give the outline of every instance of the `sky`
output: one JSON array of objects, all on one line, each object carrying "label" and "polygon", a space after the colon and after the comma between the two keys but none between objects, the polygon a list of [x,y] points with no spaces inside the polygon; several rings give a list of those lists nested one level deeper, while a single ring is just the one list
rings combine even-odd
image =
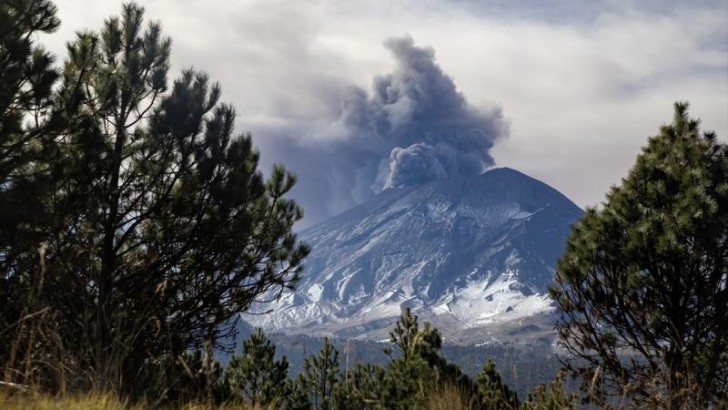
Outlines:
[{"label": "sky", "polygon": [[[368,199],[387,188],[407,186],[481,172],[489,168],[505,166],[519,170],[554,187],[582,207],[599,205],[609,188],[625,176],[648,137],[671,119],[674,101],[690,101],[692,115],[701,119],[704,130],[714,130],[722,142],[728,141],[728,1],[530,0],[521,1],[429,0],[234,0],[141,0],[148,19],[161,21],[164,33],[173,39],[171,78],[187,67],[204,70],[223,87],[223,100],[234,105],[238,114],[237,127],[242,132],[250,131],[260,151],[263,171],[280,161],[300,177],[292,194],[304,207],[307,215],[298,228],[310,226]],[[65,46],[79,29],[99,29],[107,16],[120,14],[121,1],[56,0],[63,26],[40,41],[63,59]]]}]

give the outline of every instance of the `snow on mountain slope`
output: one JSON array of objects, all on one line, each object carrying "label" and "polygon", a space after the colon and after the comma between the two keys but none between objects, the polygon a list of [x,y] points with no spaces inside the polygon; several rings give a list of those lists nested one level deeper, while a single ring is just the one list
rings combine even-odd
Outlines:
[{"label": "snow on mountain slope", "polygon": [[571,226],[583,213],[578,207],[552,188],[515,170],[501,167],[477,176],[437,182],[413,188],[389,189],[373,199],[302,233],[302,239],[312,246],[303,277],[295,292],[287,294],[274,304],[255,307],[261,311],[272,309],[272,313],[264,315],[244,314],[243,319],[266,330],[293,333],[345,334],[349,337],[380,337],[383,330],[397,318],[404,307],[411,307],[424,318],[440,324],[446,337],[461,330],[510,323],[552,310],[545,292],[554,275],[556,262],[563,250]]}]

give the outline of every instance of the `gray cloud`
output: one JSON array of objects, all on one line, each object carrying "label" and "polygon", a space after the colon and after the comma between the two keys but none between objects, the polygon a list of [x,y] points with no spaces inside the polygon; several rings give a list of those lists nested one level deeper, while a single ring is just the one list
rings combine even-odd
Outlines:
[{"label": "gray cloud", "polygon": [[285,165],[299,174],[299,185],[295,194],[306,208],[312,221],[337,213],[369,198],[388,187],[406,187],[459,176],[478,174],[495,163],[489,151],[497,140],[507,135],[507,127],[499,108],[487,112],[471,108],[450,77],[446,75],[435,61],[435,51],[431,48],[416,46],[411,36],[386,40],[385,45],[395,57],[396,67],[393,73],[375,77],[370,94],[360,87],[351,87],[342,93],[340,110],[326,132],[341,134],[322,138],[303,138],[293,135],[279,136],[266,144],[265,149],[272,150],[268,154],[282,159]]},{"label": "gray cloud", "polygon": [[[311,1],[306,2],[242,0],[145,0],[149,19],[161,19],[164,31],[173,38],[172,72],[191,66],[205,70],[223,86],[223,99],[237,107],[239,131],[251,131],[261,151],[262,169],[269,170],[272,163],[281,162],[301,176],[294,195],[307,208],[303,228],[370,197],[388,181],[392,151],[402,157],[439,151],[429,148],[405,149],[417,143],[438,146],[428,139],[397,143],[351,124],[366,124],[376,116],[369,112],[378,93],[369,86],[377,73],[398,73],[391,51],[381,46],[382,39],[404,31],[437,50],[437,62],[454,81],[470,107],[487,107],[494,102],[507,109],[510,134],[489,151],[500,165],[512,167],[550,184],[581,206],[594,205],[604,199],[604,193],[626,173],[647,137],[669,118],[674,100],[690,100],[692,114],[703,119],[703,128],[715,130],[722,141],[728,141],[728,42],[728,3],[724,0],[599,0],[587,3],[576,0],[519,1],[433,0],[402,2],[385,0]],[[66,54],[64,43],[73,38],[77,29],[102,27],[104,17],[120,11],[117,1],[56,0],[63,24],[58,32],[40,39],[61,58]],[[447,154],[441,154],[434,163],[447,170]],[[349,119],[344,118],[346,104],[359,104],[361,109],[347,111]],[[351,84],[363,85],[366,90],[351,91]],[[468,163],[460,155],[458,166]]]}]

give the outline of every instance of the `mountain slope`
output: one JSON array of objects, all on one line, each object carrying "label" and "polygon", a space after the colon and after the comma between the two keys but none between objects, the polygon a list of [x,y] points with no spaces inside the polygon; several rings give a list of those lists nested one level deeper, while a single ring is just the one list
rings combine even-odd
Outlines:
[{"label": "mountain slope", "polygon": [[295,293],[288,293],[274,305],[259,308],[274,310],[270,315],[244,315],[244,320],[268,330],[290,333],[332,333],[350,336],[381,337],[386,326],[397,318],[404,306],[414,308],[421,316],[439,325],[447,337],[468,329],[507,323],[550,311],[550,303],[544,295],[553,276],[556,262],[562,252],[572,224],[583,212],[564,196],[548,186],[515,170],[500,168],[472,177],[443,181],[412,188],[387,190],[377,197],[302,233],[302,238],[312,246],[305,273]]}]

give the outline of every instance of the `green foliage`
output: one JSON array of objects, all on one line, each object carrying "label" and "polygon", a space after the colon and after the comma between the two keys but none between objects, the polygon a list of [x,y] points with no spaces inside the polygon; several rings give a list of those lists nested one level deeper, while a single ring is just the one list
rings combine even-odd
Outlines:
[{"label": "green foliage", "polygon": [[554,410],[577,409],[578,398],[573,394],[568,393],[565,388],[566,372],[561,370],[556,377],[548,386],[542,385],[537,387],[533,392],[529,394],[526,400],[521,407],[523,410]]},{"label": "green foliage", "polygon": [[[15,183],[28,182],[25,174],[34,168],[30,161],[43,158],[44,144],[48,142],[42,135],[47,126],[47,116],[51,103],[52,88],[59,75],[52,66],[54,58],[40,47],[34,44],[33,39],[40,33],[50,33],[56,30],[60,23],[56,16],[56,8],[49,0],[4,0],[0,6],[0,72],[2,76],[0,83],[0,154],[0,192],[14,191]],[[0,222],[8,222],[10,216],[18,217],[15,210],[6,202],[0,210]]]},{"label": "green foliage", "polygon": [[435,386],[434,380],[431,377],[432,370],[422,358],[415,357],[407,360],[401,358],[393,361],[388,367],[382,388],[382,392],[381,401],[386,408],[399,409],[411,409],[420,408],[424,402],[426,398],[430,388]]},{"label": "green foliage", "polygon": [[289,379],[285,386],[287,393],[285,400],[281,404],[281,408],[287,410],[309,410],[312,408],[312,404],[310,400],[310,393],[308,385],[308,381],[303,374],[299,374],[295,379]]},{"label": "green foliage", "polygon": [[232,397],[252,406],[259,406],[264,407],[275,404],[286,396],[285,386],[288,370],[288,360],[284,357],[279,361],[274,359],[276,348],[267,338],[260,327],[243,345],[243,353],[239,356],[233,356],[228,365],[225,372],[225,383],[232,393]]},{"label": "green foliage", "polygon": [[[384,349],[389,361],[387,365],[360,364],[341,375],[337,352],[327,337],[318,356],[306,357],[304,364],[304,372],[294,380],[289,380],[286,387],[287,397],[280,407],[288,409],[418,409],[430,402],[432,395],[446,387],[459,395],[459,402],[467,403],[474,408],[482,408],[475,384],[455,365],[448,363],[439,351],[442,341],[438,330],[428,324],[420,329],[417,316],[407,309],[390,333],[391,347]],[[501,382],[498,386],[499,392],[516,395]],[[501,380],[494,369],[489,375]]]},{"label": "green foliage", "polygon": [[[221,88],[202,73],[188,70],[168,88],[167,75],[172,41],[162,35],[159,23],[144,24],[144,9],[134,4],[124,4],[121,16],[108,18],[100,32],[81,32],[68,47],[68,54],[59,83],[51,86],[55,77],[48,58],[29,43],[32,33],[56,28],[55,9],[47,1],[14,1],[2,3],[0,21],[16,21],[0,29],[4,67],[14,74],[0,80],[0,114],[3,120],[0,132],[0,209],[20,208],[19,201],[41,209],[32,215],[0,211],[0,295],[10,301],[3,308],[0,337],[11,338],[0,350],[16,381],[25,382],[32,375],[19,369],[19,357],[27,358],[25,365],[45,387],[60,388],[67,383],[121,391],[123,382],[127,391],[145,389],[133,384],[156,358],[177,357],[189,349],[231,348],[224,340],[234,334],[234,317],[263,295],[275,295],[297,283],[308,248],[292,233],[292,225],[302,217],[302,210],[286,196],[295,183],[295,176],[276,165],[267,180],[258,169],[259,155],[249,135],[235,133],[234,108],[219,102]],[[20,118],[35,118],[33,126],[20,127]],[[45,327],[30,326],[32,318],[42,318]]]},{"label": "green foliage", "polygon": [[442,341],[439,331],[428,323],[420,330],[417,316],[412,314],[411,310],[407,309],[403,314],[390,333],[391,342],[396,349],[388,348],[384,351],[390,358],[390,362],[383,380],[381,391],[381,402],[385,408],[394,408],[403,409],[420,408],[431,391],[441,383],[449,383],[469,393],[474,393],[474,387],[472,381],[456,366],[448,363],[440,353]]},{"label": "green foliage", "polygon": [[307,358],[304,363],[304,377],[303,381],[309,393],[311,402],[316,409],[328,410],[333,408],[333,402],[334,392],[340,381],[341,376],[340,372],[339,353],[331,343],[328,338],[324,338],[324,343],[321,350],[318,355]]},{"label": "green foliage", "polygon": [[[52,33],[59,25],[55,7],[50,1],[30,0],[4,0],[0,5],[0,288],[0,299],[3,303],[0,319],[0,370],[5,381],[18,381],[35,380],[38,376],[37,363],[30,359],[35,352],[34,344],[39,333],[52,333],[54,325],[48,323],[54,315],[35,299],[44,283],[44,273],[38,263],[45,250],[41,240],[49,219],[46,204],[38,199],[38,195],[49,187],[47,164],[55,154],[54,133],[59,131],[51,111],[52,89],[59,75],[53,66],[53,57],[33,42],[39,33]],[[22,376],[18,376],[18,369],[22,369]]]},{"label": "green foliage", "polygon": [[280,407],[288,410],[319,409],[326,409],[343,408],[338,403],[343,397],[342,392],[340,365],[338,357],[339,353],[328,338],[324,338],[324,342],[318,355],[306,357],[304,361],[303,372],[294,379],[287,382],[285,386],[286,396]]},{"label": "green foliage", "polygon": [[382,389],[385,378],[385,370],[381,365],[363,364],[358,364],[355,368],[349,371],[345,374],[344,379],[337,387],[334,393],[334,408],[341,409],[360,410],[377,408],[381,408],[380,399],[382,396]]},{"label": "green foliage", "polygon": [[436,379],[432,377],[434,371],[430,362],[435,362],[438,357],[438,350],[441,346],[441,338],[438,331],[427,324],[425,330],[420,331],[417,317],[408,308],[402,315],[390,333],[391,342],[394,348],[390,347],[386,348],[385,353],[391,358],[383,381],[381,401],[384,407],[395,409],[407,409],[420,408],[423,404],[430,389],[435,386]]},{"label": "green foliage", "polygon": [[519,406],[519,401],[516,393],[510,390],[510,388],[502,382],[500,374],[497,371],[493,360],[488,360],[481,371],[476,378],[476,382],[479,401],[481,405],[484,409],[517,409]]},{"label": "green foliage", "polygon": [[406,309],[390,333],[391,343],[397,348],[396,352],[389,348],[385,349],[385,352],[394,362],[396,353],[405,361],[412,360],[420,358],[433,365],[439,362],[439,350],[442,346],[442,340],[439,331],[426,322],[424,328],[420,332],[418,321],[418,317],[412,313],[410,309]]},{"label": "green foliage", "polygon": [[562,342],[575,359],[571,366],[583,376],[583,389],[589,393],[589,399],[601,404],[605,395],[615,395],[677,408],[685,406],[700,408],[725,396],[728,385],[728,238],[728,148],[711,133],[700,133],[698,121],[688,117],[687,104],[677,103],[672,124],[662,126],[659,135],[651,138],[620,186],[613,187],[601,208],[590,209],[573,229],[551,293],[563,315],[558,327]]}]

